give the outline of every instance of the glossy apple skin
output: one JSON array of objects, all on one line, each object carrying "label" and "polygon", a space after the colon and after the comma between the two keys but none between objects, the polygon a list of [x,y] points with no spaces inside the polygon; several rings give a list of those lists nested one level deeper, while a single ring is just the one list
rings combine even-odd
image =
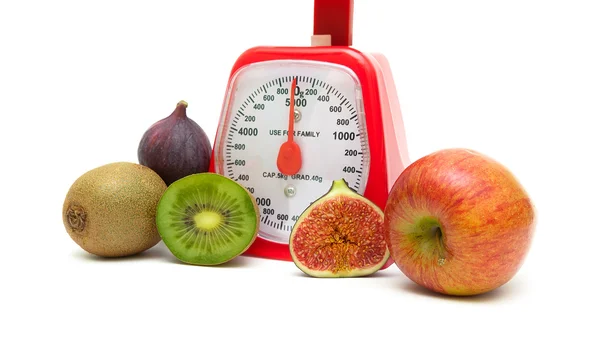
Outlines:
[{"label": "glossy apple skin", "polygon": [[[450,295],[475,295],[493,290],[511,280],[522,265],[530,248],[536,224],[535,207],[523,187],[509,170],[491,158],[475,151],[464,149],[444,149],[426,156],[409,165],[397,179],[390,192],[384,213],[385,237],[391,256],[401,271],[414,282],[432,291]],[[417,237],[419,221],[425,218],[434,218],[439,222],[443,247],[443,256],[423,243],[422,238]]]}]

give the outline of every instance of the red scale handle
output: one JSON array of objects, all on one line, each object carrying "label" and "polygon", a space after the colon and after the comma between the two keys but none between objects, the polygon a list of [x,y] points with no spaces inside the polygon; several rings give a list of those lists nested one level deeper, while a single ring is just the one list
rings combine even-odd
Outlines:
[{"label": "red scale handle", "polygon": [[352,46],[353,14],[354,0],[314,0],[314,20],[313,35],[331,35],[331,46]]}]

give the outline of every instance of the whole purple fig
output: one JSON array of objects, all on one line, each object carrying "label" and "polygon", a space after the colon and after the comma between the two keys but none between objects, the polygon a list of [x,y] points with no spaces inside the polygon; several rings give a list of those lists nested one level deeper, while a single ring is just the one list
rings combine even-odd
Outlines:
[{"label": "whole purple fig", "polygon": [[143,135],[138,148],[138,159],[139,163],[152,169],[169,185],[176,180],[195,173],[208,172],[212,149],[209,138],[201,127],[194,121],[187,117],[186,111],[188,104],[184,101],[180,101],[173,112],[167,117],[153,124]]}]

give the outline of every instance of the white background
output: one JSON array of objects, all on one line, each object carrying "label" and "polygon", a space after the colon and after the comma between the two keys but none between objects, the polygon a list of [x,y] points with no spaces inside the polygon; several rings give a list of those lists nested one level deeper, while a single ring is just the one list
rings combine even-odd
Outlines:
[{"label": "white background", "polygon": [[104,260],[85,254],[67,235],[60,220],[63,198],[72,182],[85,171],[112,161],[137,161],[136,152],[140,136],[154,122],[170,113],[179,99],[189,101],[189,115],[214,137],[228,74],[238,54],[255,45],[309,45],[312,26],[312,1],[211,1],[161,1],[1,1],[0,6],[0,132],[2,188],[1,300],[2,318],[0,338],[114,339],[255,338],[376,338],[386,335],[397,339],[434,338],[597,338],[598,270],[599,209],[598,204],[598,119],[600,104],[600,12],[595,1],[395,1],[355,0],[354,48],[385,53],[392,65],[407,131],[411,160],[447,147],[467,147],[486,153],[509,167],[528,190],[537,207],[539,220],[533,245],[523,267],[510,283],[491,293],[473,298],[440,297],[417,288],[394,266],[371,278],[322,280],[304,277],[292,263],[241,257],[222,267],[209,268],[180,265],[161,244],[137,257],[119,260]]}]

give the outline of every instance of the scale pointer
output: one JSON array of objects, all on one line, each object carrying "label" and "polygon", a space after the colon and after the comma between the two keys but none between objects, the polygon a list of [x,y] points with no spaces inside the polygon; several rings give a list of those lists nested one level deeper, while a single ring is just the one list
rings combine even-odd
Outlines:
[{"label": "scale pointer", "polygon": [[295,104],[295,92],[297,80],[295,76],[292,81],[290,92],[290,103],[288,129],[288,140],[281,145],[277,159],[277,165],[280,172],[286,175],[294,175],[299,171],[302,165],[302,159],[300,147],[298,145],[294,140]]}]

